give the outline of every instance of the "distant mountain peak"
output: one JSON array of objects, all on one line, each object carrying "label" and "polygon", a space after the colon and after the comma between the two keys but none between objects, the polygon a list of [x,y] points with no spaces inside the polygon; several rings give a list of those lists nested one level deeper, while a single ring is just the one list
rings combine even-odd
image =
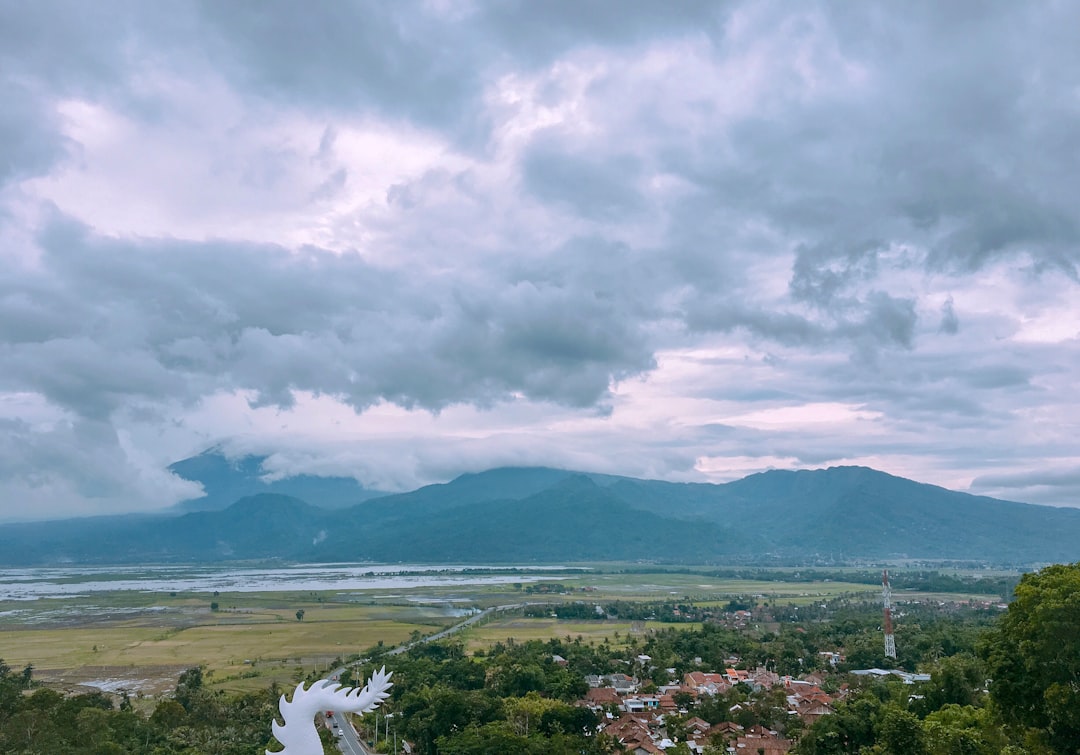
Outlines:
[{"label": "distant mountain peak", "polygon": [[302,508],[317,511],[317,508],[298,498],[282,494],[266,493],[261,493],[244,497],[237,500],[224,510],[231,513],[265,513],[287,509]]},{"label": "distant mountain peak", "polygon": [[266,481],[264,465],[268,457],[260,455],[228,457],[218,445],[195,456],[176,462],[169,467],[170,471],[182,478],[199,483],[204,491],[204,496],[182,502],[175,507],[179,511],[222,510],[242,497],[264,493],[275,493],[292,496],[323,508],[342,508],[385,495],[382,491],[364,489],[353,477],[323,476],[300,474]]}]

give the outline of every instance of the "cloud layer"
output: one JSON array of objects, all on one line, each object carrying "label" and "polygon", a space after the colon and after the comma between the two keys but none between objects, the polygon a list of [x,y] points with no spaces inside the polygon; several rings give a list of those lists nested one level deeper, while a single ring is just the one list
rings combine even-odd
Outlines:
[{"label": "cloud layer", "polygon": [[233,452],[270,453],[269,472],[351,474],[368,484],[399,489],[498,464],[547,464],[681,480],[726,480],[760,469],[859,463],[959,489],[1035,502],[1077,506],[1080,414],[1073,406],[1080,360],[1080,217],[1073,185],[1080,170],[1080,55],[1070,37],[1080,14],[1070,5],[737,4],[659,12],[654,4],[501,3],[345,3],[322,9],[242,3],[169,6],[60,2],[0,5],[0,423],[0,518],[153,509],[194,492],[164,470],[169,462],[218,442]]}]

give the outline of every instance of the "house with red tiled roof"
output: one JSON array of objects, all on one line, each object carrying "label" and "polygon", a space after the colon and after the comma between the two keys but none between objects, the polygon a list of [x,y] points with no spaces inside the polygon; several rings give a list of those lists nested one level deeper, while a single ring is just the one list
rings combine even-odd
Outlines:
[{"label": "house with red tiled roof", "polygon": [[693,671],[684,675],[684,685],[695,694],[704,694],[715,695],[725,693],[731,688],[731,684],[724,674]]},{"label": "house with red tiled roof", "polygon": [[746,753],[746,755],[784,755],[790,751],[794,744],[791,740],[778,736],[777,732],[765,729],[759,726],[753,726],[742,735],[735,738],[731,745],[736,753]]},{"label": "house with red tiled roof", "polygon": [[807,680],[785,680],[785,687],[787,697],[788,709],[796,714],[809,725],[824,715],[829,715],[834,712],[832,706],[835,699],[815,684]]},{"label": "house with red tiled roof", "polygon": [[749,671],[732,668],[727,668],[725,671],[725,675],[729,683],[733,685],[740,682],[748,683],[750,679]]},{"label": "house with red tiled roof", "polygon": [[659,697],[659,710],[664,713],[677,713],[679,709],[673,698],[673,696],[669,694],[661,694]]},{"label": "house with red tiled roof", "polygon": [[[735,738],[743,734],[743,727],[731,721],[726,721],[711,726],[701,731],[699,725],[687,729],[687,743],[693,752],[700,753],[709,745],[723,742],[725,746],[734,741]],[[756,753],[748,753],[745,755],[756,755]],[[691,719],[698,721],[702,719]]]},{"label": "house with red tiled roof", "polygon": [[621,706],[622,700],[614,688],[608,687],[597,687],[588,689],[584,699],[587,706],[595,710],[600,710],[612,705],[617,706]]},{"label": "house with red tiled roof", "polygon": [[799,716],[807,725],[811,725],[823,716],[832,714],[835,712],[830,704],[821,700],[813,699],[803,699],[798,702],[794,709]]},{"label": "house with red tiled roof", "polygon": [[688,733],[705,734],[711,729],[711,725],[705,720],[696,716],[686,720],[683,724],[683,726]]},{"label": "house with red tiled roof", "polygon": [[724,721],[714,725],[707,731],[710,737],[717,734],[730,735],[737,735],[742,733],[745,728],[740,725],[730,721]]},{"label": "house with red tiled roof", "polygon": [[649,736],[649,729],[647,725],[636,717],[629,715],[624,715],[604,727],[604,732],[618,739],[620,739],[637,734],[641,734],[647,737]]},{"label": "house with red tiled roof", "polygon": [[613,738],[623,747],[625,752],[637,755],[654,755],[663,751],[653,742],[653,736],[648,725],[637,716],[626,715],[604,727],[604,733]]},{"label": "house with red tiled roof", "polygon": [[763,689],[770,689],[774,686],[780,683],[781,679],[779,675],[762,667],[758,667],[754,671],[750,672],[748,682],[754,690]]}]

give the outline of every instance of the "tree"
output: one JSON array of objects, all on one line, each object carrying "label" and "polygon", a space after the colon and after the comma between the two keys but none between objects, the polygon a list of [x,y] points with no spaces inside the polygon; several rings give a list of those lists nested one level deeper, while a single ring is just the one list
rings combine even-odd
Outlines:
[{"label": "tree", "polygon": [[176,700],[188,713],[194,708],[195,700],[203,686],[203,676],[201,667],[193,667],[182,672],[178,679],[174,696]]},{"label": "tree", "polygon": [[298,621],[303,621],[304,616],[305,614],[305,610],[301,608],[297,610],[295,615]]},{"label": "tree", "polygon": [[797,751],[801,755],[839,755],[843,753],[859,752],[861,748],[868,748],[874,745],[876,740],[875,726],[882,713],[882,703],[871,694],[863,694],[849,701],[837,704],[834,715],[823,716],[809,728],[799,743]]},{"label": "tree", "polygon": [[561,704],[557,707],[552,708],[544,712],[541,718],[540,731],[549,736],[560,733],[589,736],[595,731],[597,720],[595,714],[587,708]]},{"label": "tree", "polygon": [[683,691],[673,693],[673,700],[679,709],[688,709],[694,704],[695,700],[694,696],[687,692]]},{"label": "tree", "polygon": [[986,678],[986,673],[978,659],[966,653],[962,653],[942,659],[927,669],[931,674],[931,681],[923,684],[920,688],[922,698],[914,701],[912,708],[918,715],[924,716],[947,705],[972,706],[979,704]]},{"label": "tree", "polygon": [[1016,589],[1016,597],[996,630],[990,633],[980,648],[992,680],[990,692],[1008,724],[1042,730],[1052,748],[1061,753],[1080,753],[1080,664],[1080,563],[1068,565],[1055,565],[1024,575]]},{"label": "tree", "polygon": [[926,716],[924,724],[928,748],[932,753],[948,753],[952,755],[999,755],[1007,750],[1007,740],[1001,730],[1000,724],[993,717],[988,709],[954,704],[948,704]]},{"label": "tree", "polygon": [[926,752],[925,735],[922,724],[916,715],[908,711],[895,707],[889,706],[885,710],[880,723],[879,741],[884,746],[884,752],[890,755],[919,755]]},{"label": "tree", "polygon": [[505,716],[513,731],[518,734],[526,737],[540,726],[542,716],[546,713],[563,705],[558,701],[547,698],[543,698],[534,690],[521,697],[512,697],[504,699],[503,703]]},{"label": "tree", "polygon": [[489,674],[488,686],[501,696],[522,696],[531,691],[543,691],[547,685],[546,675],[542,667],[537,663],[521,663],[513,662],[507,665],[494,667]]},{"label": "tree", "polygon": [[187,712],[183,706],[178,701],[165,699],[158,703],[149,720],[157,727],[164,730],[170,730],[178,727],[184,723],[187,717]]},{"label": "tree", "polygon": [[[542,752],[538,747],[534,747],[528,738],[515,732],[504,722],[486,723],[482,726],[470,725],[454,735],[439,736],[437,745],[440,755],[487,755],[487,753],[519,753],[526,755]],[[543,744],[536,741],[537,746]]]}]

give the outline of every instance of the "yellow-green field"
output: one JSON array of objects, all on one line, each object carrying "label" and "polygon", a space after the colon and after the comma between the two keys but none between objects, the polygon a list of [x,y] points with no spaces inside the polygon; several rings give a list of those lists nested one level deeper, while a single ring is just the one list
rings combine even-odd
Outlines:
[{"label": "yellow-green field", "polygon": [[599,643],[607,639],[612,645],[621,646],[630,637],[660,628],[695,629],[701,627],[700,623],[665,624],[651,621],[636,622],[622,621],[581,621],[519,617],[491,621],[480,627],[467,629],[459,635],[470,652],[480,649],[487,649],[496,643],[512,639],[516,641],[545,640],[554,638],[579,637],[586,643]]},{"label": "yellow-green field", "polygon": [[635,573],[589,574],[555,580],[565,585],[589,590],[582,594],[575,594],[563,599],[580,600],[613,599],[636,600],[691,600],[696,603],[723,603],[735,596],[758,596],[762,599],[793,604],[802,604],[845,596],[860,599],[867,598],[880,593],[880,588],[862,583],[829,581],[803,582],[726,579],[714,578],[696,574],[658,572],[645,574]]},{"label": "yellow-green field", "polygon": [[[285,683],[314,668],[326,666],[334,657],[351,655],[380,642],[391,646],[408,640],[413,633],[430,634],[456,621],[435,608],[422,606],[372,605],[303,601],[294,596],[246,593],[234,596],[220,595],[213,599],[226,608],[210,611],[206,600],[180,596],[152,601],[168,611],[143,613],[127,618],[111,613],[64,619],[77,626],[57,626],[55,622],[29,628],[9,620],[0,632],[0,657],[13,668],[32,663],[39,679],[75,683],[121,678],[138,679],[147,683],[134,686],[157,691],[171,687],[181,670],[198,664],[205,667],[209,683],[231,691],[265,686],[274,681]],[[94,607],[141,604],[129,594],[94,595]],[[75,602],[70,599],[35,607],[48,618],[58,605]],[[302,622],[295,617],[298,609],[305,611]]]},{"label": "yellow-green field", "polygon": [[60,666],[189,664],[197,660],[212,669],[256,659],[273,660],[354,653],[379,641],[394,644],[408,638],[417,625],[383,620],[322,622],[306,620],[286,623],[205,625],[164,631],[146,627],[113,627],[104,632],[99,629],[69,629],[8,631],[0,635],[3,657],[11,664],[33,662],[39,669]]}]

